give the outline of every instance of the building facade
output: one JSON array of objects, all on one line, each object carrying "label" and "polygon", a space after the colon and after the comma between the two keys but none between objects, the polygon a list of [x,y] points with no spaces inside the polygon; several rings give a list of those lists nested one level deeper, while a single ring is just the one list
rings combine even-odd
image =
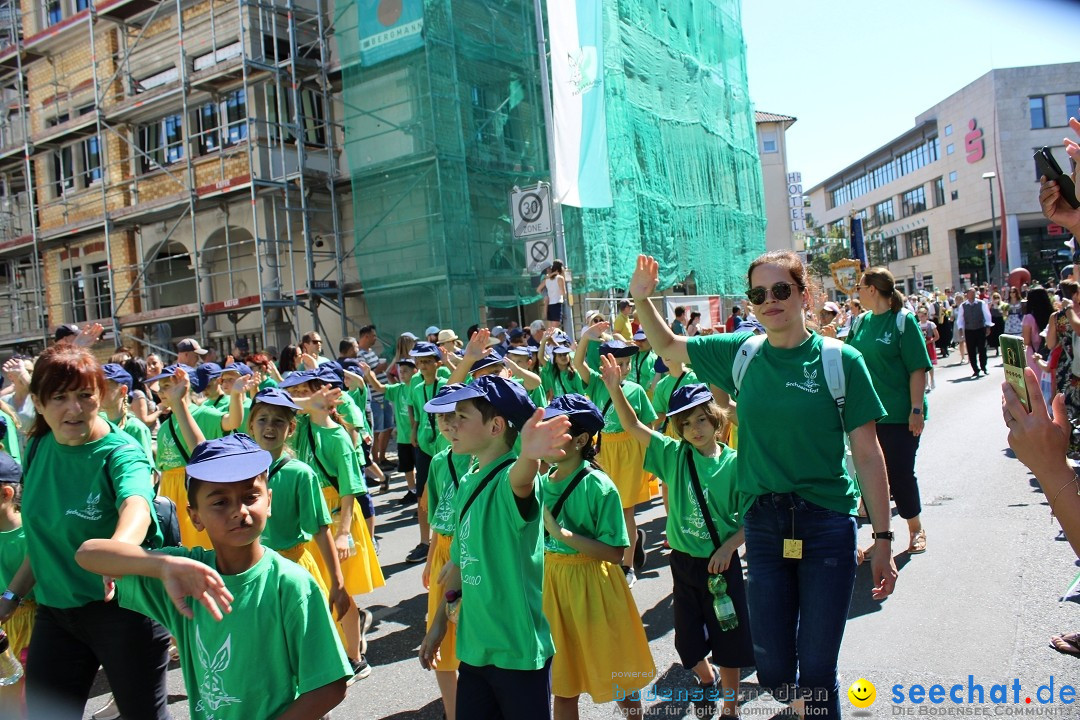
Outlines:
[{"label": "building facade", "polygon": [[988,280],[997,283],[1013,268],[1027,267],[1035,280],[1044,280],[1069,262],[1061,229],[1048,223],[1040,212],[1033,152],[1048,145],[1063,168],[1070,167],[1062,145],[1070,116],[1080,115],[1080,62],[993,70],[918,115],[912,128],[809,190],[810,234],[817,238],[808,251],[827,249],[831,242],[847,244],[851,217],[862,218],[870,264],[887,266],[907,290],[957,289]]},{"label": "building facade", "polygon": [[766,230],[766,250],[802,250],[802,241],[797,242],[805,230],[801,174],[789,172],[787,163],[786,132],[796,121],[795,117],[765,112],[755,111],[755,121],[761,165],[767,223]]}]

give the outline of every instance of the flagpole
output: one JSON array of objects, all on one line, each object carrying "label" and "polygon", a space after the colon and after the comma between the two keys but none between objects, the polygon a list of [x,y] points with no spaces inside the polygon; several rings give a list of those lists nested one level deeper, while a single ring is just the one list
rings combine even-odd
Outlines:
[{"label": "flagpole", "polygon": [[[543,20],[543,11],[541,0],[534,0],[534,6],[542,98],[543,104],[547,150],[549,164],[552,211],[555,234],[555,254],[569,270],[569,263],[566,247],[561,203],[556,180],[552,100],[547,55],[547,46]],[[564,323],[570,336],[575,337],[573,309],[570,301],[572,294],[572,281],[568,276],[566,280],[565,314]]]}]

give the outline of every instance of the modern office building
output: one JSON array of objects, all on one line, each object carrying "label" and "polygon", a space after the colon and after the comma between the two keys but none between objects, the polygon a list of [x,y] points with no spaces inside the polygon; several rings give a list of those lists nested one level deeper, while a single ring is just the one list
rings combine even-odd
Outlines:
[{"label": "modern office building", "polygon": [[863,219],[870,264],[886,265],[908,290],[958,288],[987,279],[987,264],[993,283],[1014,267],[1028,267],[1036,281],[1054,273],[1068,262],[1061,228],[1048,223],[1040,211],[1033,152],[1048,145],[1063,168],[1070,167],[1062,145],[1069,117],[1080,117],[1080,62],[993,70],[918,115],[911,129],[809,189],[810,215],[817,240],[807,246],[811,254],[829,246],[828,234],[846,241],[851,216]]}]

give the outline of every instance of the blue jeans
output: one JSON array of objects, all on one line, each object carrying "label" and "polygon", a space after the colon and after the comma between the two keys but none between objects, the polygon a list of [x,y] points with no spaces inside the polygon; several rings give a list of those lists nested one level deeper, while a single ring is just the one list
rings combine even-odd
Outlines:
[{"label": "blue jeans", "polygon": [[[755,658],[760,684],[784,703],[802,696],[815,718],[840,718],[837,663],[854,584],[856,569],[856,522],[853,517],[815,505],[794,494],[768,494],[758,497],[745,516],[746,557],[749,570],[747,592]],[[790,538],[802,539],[802,560],[783,558],[783,541]]]},{"label": "blue jeans", "polygon": [[395,421],[394,410],[392,404],[384,398],[382,399],[377,399],[371,398],[370,405],[372,418],[373,432],[378,433],[390,430],[395,427]]}]

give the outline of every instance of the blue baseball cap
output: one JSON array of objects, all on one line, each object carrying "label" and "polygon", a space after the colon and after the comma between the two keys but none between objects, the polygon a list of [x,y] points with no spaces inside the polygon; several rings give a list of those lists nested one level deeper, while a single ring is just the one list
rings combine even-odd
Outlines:
[{"label": "blue baseball cap", "polygon": [[574,351],[568,346],[559,345],[552,349],[552,354],[570,354]]},{"label": "blue baseball cap", "polygon": [[519,346],[510,348],[507,352],[508,355],[515,355],[525,357],[530,357],[535,351],[535,349],[531,349],[527,346]]},{"label": "blue baseball cap", "polygon": [[605,424],[603,415],[594,403],[582,394],[571,393],[553,399],[545,409],[544,414],[545,419],[562,415],[566,415],[571,422],[573,428],[593,434],[602,430]]},{"label": "blue baseball cap", "polygon": [[553,334],[551,339],[555,342],[561,344],[571,342],[569,337],[563,330],[558,330]]},{"label": "blue baseball cap", "polygon": [[669,417],[686,411],[698,406],[715,401],[707,385],[698,383],[681,387],[673,392],[669,401],[669,408],[667,413]]},{"label": "blue baseball cap", "polygon": [[18,484],[22,484],[22,468],[14,459],[11,455],[4,451],[0,451],[0,482]]},{"label": "blue baseball cap", "polygon": [[490,336],[493,338],[506,333],[506,329],[502,325],[497,325],[490,330]]},{"label": "blue baseball cap", "polygon": [[190,378],[194,377],[195,369],[187,365],[177,363],[166,366],[161,373],[146,380],[145,382],[149,383],[164,379],[173,377],[178,369],[183,369]]},{"label": "blue baseball cap", "polygon": [[130,374],[120,365],[116,363],[107,363],[102,368],[105,378],[120,385],[125,385],[130,391],[132,388],[133,380]]},{"label": "blue baseball cap", "polygon": [[456,403],[450,404],[435,404],[435,400],[444,397],[465,387],[463,383],[449,383],[440,388],[432,400],[425,403],[424,408],[425,412],[436,414],[452,413],[456,408]]},{"label": "blue baseball cap", "polygon": [[660,357],[657,357],[654,363],[654,371],[659,374],[661,374],[669,372],[669,368]]},{"label": "blue baseball cap", "polygon": [[644,331],[640,330],[632,334],[632,339],[635,341],[646,341],[647,337]]},{"label": "blue baseball cap", "polygon": [[236,372],[241,376],[250,376],[254,374],[250,367],[242,363],[232,363],[222,368],[220,373],[231,372]]},{"label": "blue baseball cap", "polygon": [[428,327],[425,332],[425,336],[436,335],[441,331],[439,327],[433,325]]},{"label": "blue baseball cap", "polygon": [[270,453],[260,448],[252,438],[242,432],[229,435],[200,443],[191,454],[190,460],[185,470],[188,479],[194,479],[206,482],[221,483],[237,482],[250,479],[268,470],[272,462],[272,457]]},{"label": "blue baseball cap", "polygon": [[481,370],[498,365],[503,365],[503,359],[499,356],[493,353],[486,355],[472,365],[470,369],[470,373],[475,373]]},{"label": "blue baseball cap", "polygon": [[639,352],[639,348],[635,345],[618,340],[610,340],[600,345],[600,352],[601,356],[609,354],[617,358],[631,357]]},{"label": "blue baseball cap", "polygon": [[411,358],[406,357],[398,360],[396,364],[401,365],[407,365],[412,367],[415,369],[416,365],[415,361]]},{"label": "blue baseball cap", "polygon": [[355,358],[345,358],[339,362],[339,365],[343,371],[348,371],[357,374],[361,374],[361,364],[359,360]]},{"label": "blue baseball cap", "polygon": [[417,336],[413,333],[408,331],[404,331],[406,332],[401,333],[400,337],[407,338],[414,341],[418,340]]},{"label": "blue baseball cap", "polygon": [[314,370],[305,370],[293,371],[289,376],[285,377],[278,387],[282,389],[293,387],[318,379]]},{"label": "blue baseball cap", "polygon": [[216,363],[203,363],[198,366],[191,377],[191,385],[194,392],[199,393],[204,392],[212,379],[220,377],[222,370],[221,366]]},{"label": "blue baseball cap", "polygon": [[484,376],[467,385],[444,396],[430,401],[434,405],[455,405],[459,402],[470,399],[483,398],[493,405],[497,414],[507,420],[511,427],[520,430],[535,411],[536,407],[521,384],[498,376]]},{"label": "blue baseball cap", "polygon": [[409,355],[414,358],[423,357],[429,357],[442,358],[441,352],[437,346],[433,343],[425,341],[415,343],[417,344],[410,350]]},{"label": "blue baseball cap", "polygon": [[508,332],[508,337],[512,340],[520,338],[524,336],[524,331],[520,328],[514,328]]},{"label": "blue baseball cap", "polygon": [[314,371],[316,375],[312,379],[324,382],[333,386],[343,386],[343,372],[340,367],[336,362],[331,361],[321,365]]},{"label": "blue baseball cap", "polygon": [[287,408],[298,411],[302,408],[293,401],[291,395],[286,391],[279,388],[267,388],[258,392],[253,399],[252,406],[259,403]]}]

